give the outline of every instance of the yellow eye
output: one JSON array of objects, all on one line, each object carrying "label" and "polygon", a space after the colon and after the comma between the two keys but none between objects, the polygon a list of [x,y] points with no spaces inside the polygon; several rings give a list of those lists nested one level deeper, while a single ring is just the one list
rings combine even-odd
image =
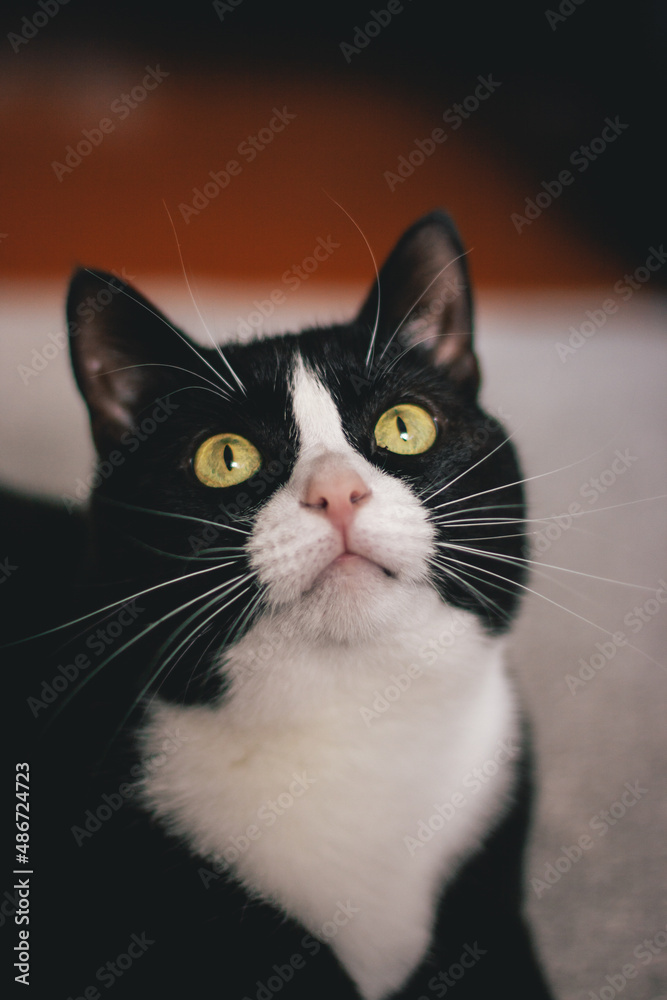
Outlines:
[{"label": "yellow eye", "polygon": [[374,433],[376,442],[379,447],[400,455],[413,455],[425,453],[433,444],[437,435],[437,428],[434,420],[427,411],[418,406],[410,404],[401,404],[390,409],[381,416],[376,425]]},{"label": "yellow eye", "polygon": [[262,461],[259,452],[248,440],[235,434],[223,433],[207,439],[197,450],[194,461],[194,471],[200,481],[205,485],[211,487],[227,487],[239,484],[250,478],[261,467]]}]

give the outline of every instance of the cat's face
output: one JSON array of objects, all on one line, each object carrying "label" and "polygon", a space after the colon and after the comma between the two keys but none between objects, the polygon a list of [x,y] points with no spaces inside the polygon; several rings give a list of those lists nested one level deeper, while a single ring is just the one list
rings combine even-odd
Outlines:
[{"label": "cat's face", "polygon": [[[197,347],[133,290],[107,275],[80,271],[73,281],[69,304],[74,370],[88,404],[99,457],[114,469],[99,486],[93,504],[99,555],[105,574],[137,583],[182,577],[178,600],[189,623],[178,635],[181,643],[200,630],[214,649],[238,637],[255,618],[272,614],[311,642],[353,643],[389,634],[396,623],[406,624],[425,589],[451,605],[472,610],[490,631],[503,630],[513,612],[520,573],[522,498],[515,455],[502,428],[479,408],[477,363],[472,348],[470,297],[464,260],[456,232],[447,217],[434,212],[409,230],[392,253],[359,316],[353,323],[216,349]],[[85,306],[104,293],[107,305],[98,311]],[[161,590],[166,605],[176,589]]]}]

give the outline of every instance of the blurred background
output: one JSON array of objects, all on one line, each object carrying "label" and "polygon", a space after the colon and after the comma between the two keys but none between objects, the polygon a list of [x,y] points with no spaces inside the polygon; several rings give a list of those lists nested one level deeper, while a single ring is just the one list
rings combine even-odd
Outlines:
[{"label": "blurred background", "polygon": [[[369,264],[366,247],[327,194],[352,214],[380,256],[413,218],[438,205],[450,206],[474,251],[470,263],[480,287],[570,286],[615,280],[644,261],[650,245],[664,236],[663,141],[667,14],[665,4],[655,0],[613,10],[597,0],[505,4],[400,2],[313,4],[242,0],[177,3],[8,0],[3,4],[2,82],[3,202],[0,224],[3,270],[13,276],[66,275],[76,260],[137,272],[177,273],[181,268],[163,200],[172,214],[187,264],[197,276],[272,276],[310,252],[314,232],[335,231],[345,251],[332,256],[319,280],[365,279]],[[180,211],[232,159],[242,170],[202,208],[184,220]],[[512,215],[526,216],[526,200],[549,202],[547,188],[566,169],[573,179],[540,215],[517,229]],[[239,145],[269,126],[275,107],[289,109],[289,127],[239,154]],[[418,150],[438,127],[447,135],[429,153]],[[146,67],[161,69],[160,81],[142,89]],[[608,118],[623,125],[608,143],[602,136]],[[476,99],[481,77],[493,83]],[[101,119],[110,128],[95,145]]]},{"label": "blurred background", "polygon": [[[514,433],[529,480],[535,567],[511,654],[536,736],[541,794],[527,874],[526,901],[558,1000],[606,999],[627,987],[634,1000],[656,1000],[667,992],[665,865],[665,578],[666,295],[664,125],[667,5],[657,0],[615,6],[596,0],[454,4],[409,0],[324,4],[231,0],[186,3],[5,0],[0,41],[0,173],[0,413],[3,428],[0,479],[7,485],[48,494],[59,504],[82,507],[93,461],[86,416],[69,371],[62,310],[69,275],[77,263],[117,271],[196,337],[233,335],[242,330],[281,329],[352,314],[374,276],[371,254],[380,262],[409,223],[436,206],[449,208],[463,234],[476,291],[485,404]],[[568,869],[564,851],[589,834],[594,847]],[[16,581],[27,572],[25,551],[4,550]],[[647,789],[630,809],[620,803],[628,782]],[[599,836],[599,813],[620,817]],[[621,647],[608,642],[621,629],[630,641]],[[563,876],[545,884],[545,875],[558,863]]]}]

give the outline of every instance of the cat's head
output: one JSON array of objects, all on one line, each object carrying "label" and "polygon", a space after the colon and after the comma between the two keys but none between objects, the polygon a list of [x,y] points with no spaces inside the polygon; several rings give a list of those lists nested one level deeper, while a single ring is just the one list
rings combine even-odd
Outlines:
[{"label": "cat's head", "polygon": [[281,616],[313,641],[349,643],[391,632],[428,595],[473,612],[489,631],[503,631],[514,611],[521,574],[523,500],[515,454],[502,427],[478,406],[479,367],[473,350],[471,297],[464,252],[450,218],[436,211],[411,226],[391,253],[358,316],[347,324],[207,348],[196,345],[130,286],[109,274],[82,270],[73,277],[68,305],[74,373],[89,410],[101,467],[92,507],[102,571],[128,583],[182,576],[196,596],[188,607],[195,624],[218,640],[237,637],[259,615]]}]

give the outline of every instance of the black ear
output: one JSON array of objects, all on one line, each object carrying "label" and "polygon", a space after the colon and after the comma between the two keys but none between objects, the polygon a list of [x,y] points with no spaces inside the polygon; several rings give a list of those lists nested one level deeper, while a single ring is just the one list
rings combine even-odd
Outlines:
[{"label": "black ear", "polygon": [[374,287],[359,314],[359,321],[368,329],[370,337],[378,321],[373,354],[377,360],[398,342],[403,350],[420,344],[433,364],[446,370],[448,377],[470,392],[476,392],[479,384],[479,371],[473,348],[473,308],[465,252],[455,225],[447,213],[437,210],[419,220],[403,235],[380,271],[379,281],[380,307],[378,318],[378,285]]},{"label": "black ear", "polygon": [[68,294],[67,310],[71,357],[77,383],[89,407],[94,438],[99,450],[105,450],[114,445],[123,433],[135,425],[145,407],[155,400],[169,383],[164,365],[191,363],[194,355],[187,356],[189,341],[145,298],[118,277],[104,272],[80,269],[73,276]]}]

